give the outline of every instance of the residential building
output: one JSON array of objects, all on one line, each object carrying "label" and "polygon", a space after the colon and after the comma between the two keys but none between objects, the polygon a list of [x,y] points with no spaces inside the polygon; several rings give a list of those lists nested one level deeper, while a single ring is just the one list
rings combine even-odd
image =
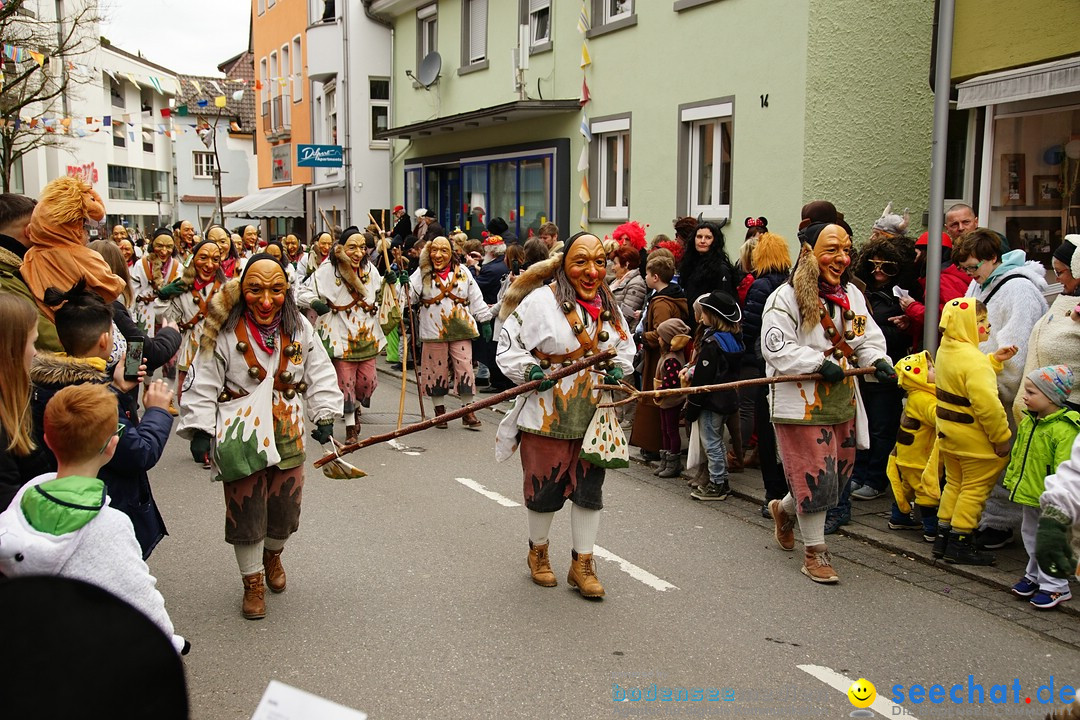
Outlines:
[{"label": "residential building", "polygon": [[1044,261],[1050,273],[1050,256],[1065,234],[1080,233],[1080,49],[1075,30],[1080,23],[1080,7],[1077,3],[1037,0],[1015,3],[1004,0],[956,0],[951,71],[957,102],[950,117],[947,173],[946,208],[953,199],[973,206],[981,224],[1005,234],[1012,248],[1025,249],[1029,258]]},{"label": "residential building", "polygon": [[726,233],[729,254],[743,241],[743,217],[767,216],[771,228],[794,241],[801,205],[812,199],[832,199],[861,239],[889,200],[918,219],[927,207],[932,121],[932,93],[927,83],[934,11],[932,2],[837,0],[597,0],[557,3],[552,0],[373,0],[369,10],[394,24],[390,129],[375,135],[392,141],[394,196],[403,192],[407,208],[434,208],[441,224],[479,234],[478,219],[501,215],[519,237],[534,233],[541,222],[553,218],[566,237],[584,226],[601,236],[628,219],[650,224],[649,235],[671,232],[672,218],[687,215],[733,220]]}]

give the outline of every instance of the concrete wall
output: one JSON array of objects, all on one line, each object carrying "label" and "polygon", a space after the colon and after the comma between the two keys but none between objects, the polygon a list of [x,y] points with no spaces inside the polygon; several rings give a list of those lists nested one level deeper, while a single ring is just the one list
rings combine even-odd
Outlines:
[{"label": "concrete wall", "polygon": [[1077,29],[1080,24],[1080,3],[1069,0],[957,0],[956,5],[951,75],[956,82],[982,74],[1039,63],[1080,53],[1080,42],[1077,38]]},{"label": "concrete wall", "polygon": [[[928,84],[934,0],[809,0],[809,43],[806,58],[805,153],[802,200],[827,199],[835,203],[853,229],[857,243],[865,238],[887,202],[894,201],[894,208],[911,207],[913,231],[919,227],[923,211],[928,207],[933,97]],[[790,225],[774,229],[793,234]]]}]

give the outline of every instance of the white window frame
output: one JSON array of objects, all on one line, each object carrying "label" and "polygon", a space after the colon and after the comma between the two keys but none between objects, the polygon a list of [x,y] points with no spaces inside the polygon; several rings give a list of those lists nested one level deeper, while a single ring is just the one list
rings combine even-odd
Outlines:
[{"label": "white window frame", "polygon": [[327,144],[335,145],[338,144],[335,136],[337,127],[336,85],[336,81],[332,81],[325,84],[323,90],[326,124],[325,128]]},{"label": "white window frame", "polygon": [[[629,218],[629,189],[624,184],[629,180],[624,161],[630,150],[630,134],[631,128],[629,116],[607,120],[596,121],[591,124],[591,130],[597,149],[597,191],[596,216],[602,220],[623,220]],[[608,186],[608,172],[607,143],[612,137],[616,141],[615,196],[626,200],[611,205],[607,204]]]},{"label": "white window frame", "polygon": [[198,179],[212,179],[215,166],[215,157],[213,152],[201,151],[192,151],[193,173],[193,178]]},{"label": "white window frame", "polygon": [[[723,156],[723,137],[722,126],[726,123],[733,123],[733,102],[724,102],[715,104],[682,109],[680,119],[689,135],[687,149],[688,214],[710,218],[730,217],[731,205],[719,203],[722,188]],[[711,175],[712,193],[710,203],[698,203],[699,178],[698,167],[699,134],[697,129],[708,123],[713,123],[713,159]]]},{"label": "white window frame", "polygon": [[611,13],[610,0],[603,0],[603,24],[609,24],[621,20],[628,19],[634,15],[634,4],[633,0],[622,0],[625,4],[622,11],[617,13]]},{"label": "white window frame", "polygon": [[376,127],[374,121],[374,115],[372,111],[375,107],[385,107],[387,110],[387,121],[389,126],[390,104],[390,100],[376,99],[372,97],[371,86],[373,81],[377,81],[386,82],[389,90],[390,79],[383,76],[369,76],[369,119],[371,122],[371,129],[370,146],[380,148],[389,147],[389,140],[378,140],[374,138]]},{"label": "white window frame", "polygon": [[300,35],[295,35],[292,40],[292,48],[291,52],[292,62],[292,96],[293,102],[300,102],[303,98],[303,55]]},{"label": "white window frame", "polygon": [[[535,49],[545,47],[549,47],[552,41],[551,37],[552,29],[552,13],[553,9],[551,0],[527,0],[528,4],[527,9],[527,24],[529,25],[530,49]],[[547,27],[547,35],[539,39],[536,35],[538,25],[536,17],[540,12],[546,10],[548,18]]]},{"label": "white window frame", "polygon": [[[268,62],[267,57],[260,58],[260,70],[262,89],[260,92],[260,102],[265,103],[269,101],[270,96],[269,85]],[[263,114],[269,114],[269,108],[267,108],[267,112]],[[260,112],[263,110],[260,107]]]},{"label": "white window frame", "polygon": [[[436,2],[418,9],[416,13],[417,31],[417,57],[416,62],[418,71],[422,61],[427,54],[438,50],[438,7]],[[428,41],[428,27],[432,28],[430,45]]]},{"label": "white window frame", "polygon": [[462,66],[479,64],[487,60],[488,8],[488,0],[465,0],[463,4],[463,47]]},{"label": "white window frame", "polygon": [[292,75],[291,52],[291,47],[288,42],[280,47],[279,51],[280,65],[280,77],[288,79],[284,87],[285,89],[279,93],[284,96],[291,93]]}]

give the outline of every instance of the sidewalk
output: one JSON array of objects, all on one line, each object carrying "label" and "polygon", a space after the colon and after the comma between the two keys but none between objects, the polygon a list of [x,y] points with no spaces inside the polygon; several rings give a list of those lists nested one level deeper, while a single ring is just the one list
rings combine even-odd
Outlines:
[{"label": "sidewalk", "polygon": [[[893,498],[888,494],[872,501],[853,501],[851,522],[826,539],[840,558],[870,567],[902,580],[948,596],[997,615],[1076,647],[1080,647],[1080,595],[1058,606],[1055,611],[1040,611],[1010,594],[1009,589],[1024,574],[1027,558],[1017,529],[1012,544],[994,552],[998,565],[991,567],[953,565],[931,557],[931,544],[923,541],[921,532],[888,530],[887,524]],[[733,495],[727,501],[702,503],[771,532],[772,522],[761,517],[760,508],[764,501],[764,490],[759,470],[749,468],[729,476]],[[651,475],[656,464],[640,461],[638,448],[631,448],[631,465],[622,471],[639,481],[664,488],[692,503],[686,483],[690,473],[678,478],[662,479]],[[377,370],[400,383],[401,371],[393,371],[384,357],[378,357]],[[503,414],[512,406],[509,401],[485,410]],[[410,371],[407,382],[415,387],[414,374]],[[481,393],[476,396],[477,401],[489,396]],[[868,552],[865,546],[876,548],[877,552]]]}]

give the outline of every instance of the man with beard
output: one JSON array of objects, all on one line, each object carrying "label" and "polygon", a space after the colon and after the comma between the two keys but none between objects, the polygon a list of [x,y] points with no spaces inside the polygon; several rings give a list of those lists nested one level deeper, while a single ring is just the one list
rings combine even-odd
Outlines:
[{"label": "man with beard", "polygon": [[[507,378],[516,383],[543,379],[537,391],[516,397],[514,408],[500,424],[496,447],[496,460],[503,461],[519,448],[523,472],[524,499],[528,514],[529,550],[527,561],[533,582],[545,588],[558,584],[548,558],[548,533],[555,514],[571,499],[572,564],[566,581],[585,598],[600,598],[606,593],[595,573],[593,553],[600,515],[605,470],[580,458],[583,440],[600,398],[597,383],[615,383],[633,371],[634,345],[628,328],[605,282],[606,256],[599,237],[581,232],[567,240],[565,255],[558,254],[527,269],[506,293],[499,317],[504,320],[499,337],[497,363]],[[557,380],[546,380],[546,370],[614,347],[618,356],[606,363]]]},{"label": "man with beard", "polygon": [[387,343],[378,319],[378,301],[376,295],[383,282],[378,270],[368,261],[365,250],[365,237],[354,225],[343,231],[330,256],[298,290],[297,299],[301,308],[310,308],[319,314],[316,330],[333,361],[339,386],[344,394],[344,410],[347,445],[357,441],[360,428],[361,406],[367,408],[377,384],[376,357]]},{"label": "man with beard", "polygon": [[286,577],[280,558],[287,539],[298,529],[304,480],[304,415],[316,425],[310,436],[321,444],[331,441],[334,420],[342,413],[343,400],[334,371],[320,339],[295,305],[282,264],[262,252],[251,257],[240,280],[230,281],[213,299],[192,373],[193,381],[182,399],[183,415],[177,434],[192,441],[193,452],[211,453],[211,438],[216,437],[212,453],[216,479],[223,482],[226,505],[225,540],[233,546],[244,584],[242,615],[250,620],[265,617],[264,574],[272,593],[286,590]]},{"label": "man with beard", "polygon": [[767,377],[820,373],[823,380],[773,384],[770,395],[771,418],[775,427],[789,492],[782,500],[771,500],[769,509],[775,524],[774,535],[782,550],[794,549],[794,526],[797,519],[805,546],[801,572],[817,583],[838,582],[824,538],[826,512],[835,506],[852,470],[856,447],[869,447],[868,427],[855,379],[843,373],[851,367],[875,367],[875,381],[896,384],[896,375],[887,353],[884,336],[874,320],[862,293],[849,282],[852,246],[848,233],[839,224],[812,222],[798,233],[803,246],[793,277],[769,296],[762,316],[761,345]]}]

